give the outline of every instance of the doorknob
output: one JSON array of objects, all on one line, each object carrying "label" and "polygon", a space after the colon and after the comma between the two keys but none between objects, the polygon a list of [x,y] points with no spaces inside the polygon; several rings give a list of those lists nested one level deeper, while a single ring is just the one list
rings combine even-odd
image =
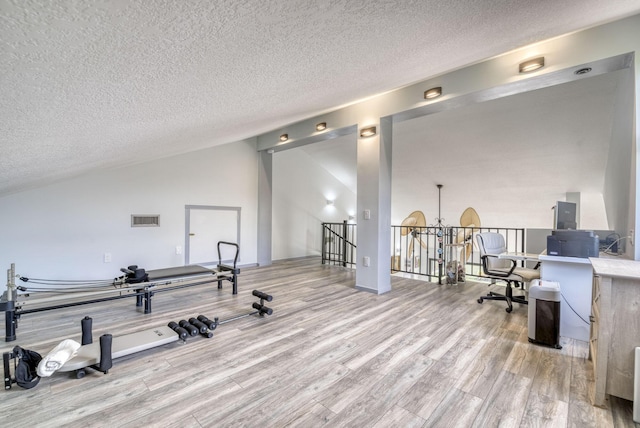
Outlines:
[{"label": "doorknob", "polygon": [[195,233],[189,233],[189,236],[195,236]]}]

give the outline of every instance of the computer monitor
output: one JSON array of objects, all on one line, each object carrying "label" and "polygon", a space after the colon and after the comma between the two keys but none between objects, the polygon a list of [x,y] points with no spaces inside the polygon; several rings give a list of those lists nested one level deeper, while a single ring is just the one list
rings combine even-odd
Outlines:
[{"label": "computer monitor", "polygon": [[577,229],[577,224],[576,217],[577,207],[576,203],[571,202],[557,201],[555,208],[554,223],[554,229]]}]

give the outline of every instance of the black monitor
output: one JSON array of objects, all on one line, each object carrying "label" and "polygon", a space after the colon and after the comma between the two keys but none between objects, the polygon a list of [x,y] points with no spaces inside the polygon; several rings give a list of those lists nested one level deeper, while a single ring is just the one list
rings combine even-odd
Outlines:
[{"label": "black monitor", "polygon": [[555,207],[554,224],[554,229],[576,229],[577,227],[576,212],[577,214],[577,207],[576,203],[570,202],[558,201]]}]

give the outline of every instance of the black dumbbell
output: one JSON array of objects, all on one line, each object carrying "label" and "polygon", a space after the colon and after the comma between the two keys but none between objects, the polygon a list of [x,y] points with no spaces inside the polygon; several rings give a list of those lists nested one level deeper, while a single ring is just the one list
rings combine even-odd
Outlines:
[{"label": "black dumbbell", "polygon": [[187,330],[190,335],[193,336],[197,335],[199,332],[198,328],[189,323],[188,321],[184,320],[179,320],[179,325]]},{"label": "black dumbbell", "polygon": [[188,322],[199,329],[199,333],[202,334],[207,333],[208,329],[207,325],[200,321],[195,318],[189,318]]},{"label": "black dumbbell", "polygon": [[207,317],[203,315],[199,315],[196,320],[198,320],[205,324],[208,328],[208,329],[212,331],[215,330],[218,324],[218,317],[215,317],[213,321],[207,318]]},{"label": "black dumbbell", "polygon": [[176,332],[181,340],[186,340],[189,334],[184,328],[180,327],[177,323],[172,321],[168,325],[169,328]]}]

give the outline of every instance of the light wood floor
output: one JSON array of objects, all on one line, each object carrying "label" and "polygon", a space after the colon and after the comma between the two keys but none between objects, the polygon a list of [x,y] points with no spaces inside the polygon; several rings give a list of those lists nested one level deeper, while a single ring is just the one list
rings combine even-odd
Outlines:
[{"label": "light wood floor", "polygon": [[317,258],[274,263],[271,267],[244,269],[239,278],[239,294],[232,297],[229,282],[221,292],[214,283],[155,295],[153,313],[144,316],[129,299],[27,315],[20,321],[17,341],[0,345],[2,353],[17,345],[45,354],[65,337],[80,340],[80,319],[86,315],[93,317],[94,339],[103,333],[124,334],[203,314],[223,319],[251,311],[251,290],[258,289],[274,295],[271,317],[249,317],[220,326],[212,339],[196,337],[115,360],[110,373],[89,372],[84,379],[76,379],[67,373],[57,373],[29,391],[18,387],[0,393],[0,426],[138,427],[142,426],[181,427],[442,427],[532,427],[634,427],[631,402],[611,398],[607,409],[592,407],[586,395],[592,376],[586,343],[563,339],[561,351],[528,344],[525,307],[516,306],[512,314],[506,314],[504,302],[476,303],[476,298],[487,291],[487,285],[472,282],[451,286],[393,277],[393,291],[380,296],[354,290],[355,271],[321,265]]}]

